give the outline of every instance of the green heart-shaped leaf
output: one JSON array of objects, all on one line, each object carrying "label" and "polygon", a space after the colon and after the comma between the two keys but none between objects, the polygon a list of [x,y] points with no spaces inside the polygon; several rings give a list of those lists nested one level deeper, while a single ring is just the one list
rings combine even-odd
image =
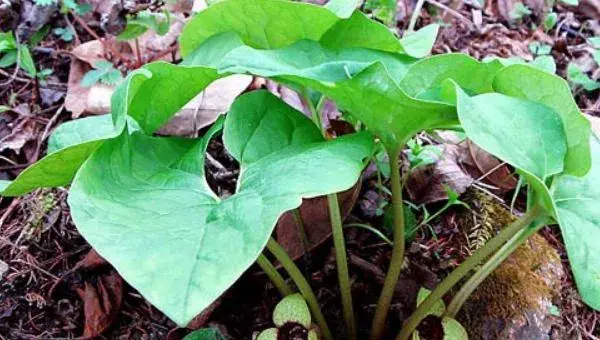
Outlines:
[{"label": "green heart-shaped leaf", "polygon": [[106,140],[115,137],[119,134],[114,128],[109,115],[98,116],[80,119],[63,124],[55,130],[48,142],[48,150],[49,154],[19,174],[15,180],[0,189],[0,193],[4,196],[15,196],[24,194],[40,187],[54,187],[67,185],[71,182],[77,171],[90,154]]},{"label": "green heart-shaped leaf", "polygon": [[[395,151],[416,133],[425,129],[451,127],[458,123],[454,106],[446,103],[425,101],[412,98],[399,88],[395,79],[401,79],[414,59],[409,57],[365,49],[351,49],[332,51],[315,42],[303,41],[279,50],[260,50],[241,45],[233,34],[215,36],[196,51],[186,63],[203,65],[217,68],[220,73],[247,73],[274,78],[285,83],[314,89],[333,99],[340,108],[351,113],[372,131],[381,137],[388,150]],[[210,55],[209,51],[214,51],[213,46],[226,46],[232,48],[229,52],[225,49],[216,54]]]},{"label": "green heart-shaped leaf", "polygon": [[495,91],[514,97],[531,100],[545,105],[553,109],[561,118],[564,128],[568,147],[565,159],[565,168],[563,172],[577,176],[582,176],[589,170],[591,163],[589,140],[591,132],[590,124],[579,110],[571,94],[570,89],[566,81],[559,77],[529,66],[521,65],[512,65],[500,71],[494,80],[494,87]]},{"label": "green heart-shaped leaf", "polygon": [[584,302],[596,310],[600,310],[600,253],[597,248],[600,243],[600,141],[593,135],[590,139],[592,158],[591,168],[585,176],[579,177],[565,174],[557,177],[552,188],[552,196],[556,205],[557,217],[577,286]]},{"label": "green heart-shaped leaf", "polygon": [[531,101],[506,96],[501,94],[491,93],[471,97],[457,87],[457,105],[458,115],[467,136],[483,149],[515,167],[524,175],[538,196],[538,200],[549,212],[554,213],[554,207],[547,188],[545,182],[549,177],[561,173],[564,167],[564,158],[567,148],[565,135],[560,117],[555,111],[548,107]]},{"label": "green heart-shaped leaf", "polygon": [[207,39],[216,34],[227,32],[236,32],[247,45],[257,48],[280,48],[302,39],[319,40],[325,32],[340,20],[336,15],[326,8],[310,4],[281,0],[229,0],[219,2],[198,13],[185,27],[180,38],[181,53],[185,57],[194,51]]},{"label": "green heart-shaped leaf", "polygon": [[284,76],[288,78],[295,77],[313,80],[321,82],[332,83],[349,78],[377,62],[383,63],[392,77],[400,80],[406,73],[410,65],[416,61],[414,58],[404,55],[363,48],[330,49],[317,42],[309,40],[301,40],[281,49],[271,50],[258,49],[245,45],[235,33],[224,33],[210,38],[183,62],[187,65],[200,65],[212,67],[218,69],[219,73],[248,73],[268,77]]},{"label": "green heart-shaped leaf", "polygon": [[359,0],[329,0],[325,6],[328,9],[334,13],[341,18],[346,18],[350,17],[356,8],[359,4]]},{"label": "green heart-shaped leaf", "polygon": [[301,40],[319,41],[325,46],[332,49],[339,49],[357,47],[366,48],[395,53],[406,53],[414,57],[420,57],[430,52],[437,33],[437,26],[431,26],[421,32],[418,40],[413,38],[400,40],[384,25],[369,19],[364,13],[356,11],[350,15],[349,6],[344,6],[343,12],[338,12],[344,19],[337,16],[327,8],[311,4],[280,0],[226,0],[213,5],[199,13],[187,24],[182,33],[180,41],[182,55],[187,58],[209,38],[222,33],[231,32],[237,34],[246,45],[260,49],[276,49],[285,47]]},{"label": "green heart-shaped leaf", "polygon": [[[484,62],[480,62],[473,58],[464,54],[453,53],[449,54],[437,55],[424,59],[418,61],[411,65],[409,71],[399,82],[400,87],[409,95],[416,98],[440,101],[446,101],[442,95],[443,89],[443,85],[446,80],[451,80],[459,85],[463,90],[472,95],[493,92],[492,86],[494,78],[498,72],[503,67],[498,61]],[[450,89],[454,92],[454,86]]]},{"label": "green heart-shaped leaf", "polygon": [[[82,167],[74,181],[69,198],[73,218],[81,233],[91,245],[117,269],[124,278],[150,301],[180,325],[184,325],[225,291],[256,259],[265,245],[280,215],[300,205],[302,199],[346,190],[356,182],[363,167],[362,160],[372,153],[372,136],[363,133],[346,136],[327,142],[317,140],[299,120],[306,118],[289,106],[284,113],[282,103],[273,107],[284,117],[297,117],[266,122],[274,116],[267,114],[273,104],[273,95],[260,91],[240,97],[225,121],[226,146],[243,162],[237,192],[223,201],[214,196],[203,177],[204,151],[209,140],[218,129],[218,124],[201,140],[186,140],[171,138],[153,138],[138,132],[123,134],[117,139],[105,142]],[[279,148],[262,149],[281,142],[291,135],[292,141]],[[291,133],[273,135],[271,143],[267,143],[271,128]]]},{"label": "green heart-shaped leaf", "polygon": [[220,77],[214,69],[202,67],[190,67],[175,65],[163,62],[156,62],[147,65],[131,73],[125,82],[119,86],[113,95],[111,104],[113,120],[117,126],[122,126],[127,116],[132,117],[146,133],[151,134],[161,127],[180,109],[211,83]]},{"label": "green heart-shaped leaf", "polygon": [[299,324],[308,329],[311,324],[311,315],[307,304],[302,295],[298,293],[287,296],[278,303],[273,312],[273,321],[276,326],[280,327],[289,322],[294,322]]}]

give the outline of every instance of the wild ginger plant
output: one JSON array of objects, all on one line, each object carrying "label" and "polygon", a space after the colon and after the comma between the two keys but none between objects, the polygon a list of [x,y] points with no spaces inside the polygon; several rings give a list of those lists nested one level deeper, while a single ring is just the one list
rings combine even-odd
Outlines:
[{"label": "wild ginger plant", "polygon": [[[579,111],[564,80],[527,65],[504,66],[500,61],[480,62],[460,53],[427,57],[435,27],[398,39],[384,25],[371,21],[361,12],[336,11],[314,5],[280,0],[224,0],[197,14],[187,25],[179,40],[184,61],[178,66],[161,62],[149,64],[130,74],[112,96],[112,115],[80,119],[60,126],[49,141],[48,155],[19,175],[13,182],[0,182],[3,196],[20,195],[37,188],[72,184],[68,200],[76,226],[89,243],[118,270],[122,277],[177,324],[184,325],[216,299],[256,260],[284,296],[293,291],[261,251],[266,247],[282,264],[306,300],[324,339],[333,338],[309,284],[283,249],[270,236],[280,215],[299,206],[303,198],[329,195],[345,321],[349,338],[355,338],[354,321],[341,227],[336,218],[335,194],[354,185],[372,152],[375,139],[383,143],[390,159],[394,234],[392,257],[373,322],[372,339],[379,339],[384,334],[387,315],[404,257],[403,178],[398,159],[407,142],[422,130],[461,129],[479,146],[514,167],[528,183],[528,210],[519,220],[508,226],[451,273],[421,304],[401,329],[397,339],[408,339],[421,321],[450,289],[464,278],[470,277],[443,313],[451,319],[476,286],[520,244],[545,224],[559,224],[579,291],[586,304],[600,310],[600,254],[596,248],[600,238],[600,143]],[[215,80],[239,72],[273,79],[307,95],[305,99],[313,114],[313,122],[266,91],[255,91],[238,97],[224,119],[218,121],[203,137],[195,139],[163,138],[151,136],[185,104]],[[241,164],[236,194],[222,200],[213,193],[204,179],[204,155],[209,140],[222,130],[225,149]],[[330,99],[368,130],[326,141],[320,129],[320,107],[313,97]]]}]

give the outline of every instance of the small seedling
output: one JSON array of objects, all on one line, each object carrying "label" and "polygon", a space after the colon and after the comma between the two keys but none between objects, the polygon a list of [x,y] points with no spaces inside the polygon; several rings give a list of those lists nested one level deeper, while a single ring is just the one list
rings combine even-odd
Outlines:
[{"label": "small seedling", "polygon": [[161,35],[165,35],[169,30],[171,23],[171,15],[167,10],[160,13],[155,13],[148,11],[142,11],[128,18],[125,30],[118,35],[117,39],[122,41],[136,39],[150,29]]},{"label": "small seedling", "polygon": [[184,340],[227,340],[227,339],[219,330],[212,328],[204,328],[192,332],[187,335],[182,339]]},{"label": "small seedling", "polygon": [[570,82],[577,87],[580,87],[587,91],[594,91],[600,88],[600,82],[592,79],[584,72],[574,63],[570,62],[567,68],[567,77]]},{"label": "small seedling", "polygon": [[113,64],[105,60],[99,60],[94,65],[94,69],[87,72],[84,76],[81,81],[81,86],[89,87],[99,82],[108,85],[115,85],[122,81],[123,78],[121,72],[115,68]]},{"label": "small seedling", "polygon": [[525,5],[521,2],[516,2],[513,6],[513,8],[510,13],[510,18],[515,21],[522,20],[523,18],[532,14],[532,11]]},{"label": "small seedling", "polygon": [[0,32],[0,68],[10,67],[16,64],[19,68],[23,69],[26,73],[32,77],[36,76],[37,71],[32,57],[28,45],[24,44],[20,44],[16,41],[12,32]]},{"label": "small seedling", "polygon": [[293,294],[286,297],[278,303],[273,312],[273,322],[276,327],[267,329],[261,332],[256,340],[275,340],[285,338],[294,338],[298,337],[310,340],[319,340],[318,333],[311,321],[311,315],[307,304],[301,294]]},{"label": "small seedling", "polygon": [[409,149],[408,158],[411,170],[421,167],[436,163],[440,158],[442,154],[442,150],[438,146],[432,145],[427,145],[423,146],[421,140],[417,138],[408,141],[407,145]]},{"label": "small seedling", "polygon": [[549,55],[552,49],[552,46],[538,42],[536,41],[529,44],[528,47],[529,51],[536,56],[538,56]]},{"label": "small seedling", "polygon": [[543,22],[543,27],[546,33],[555,27],[558,21],[558,17],[557,13],[551,12],[550,12],[545,15]]},{"label": "small seedling", "polygon": [[[444,302],[440,300],[438,300],[433,307],[431,307],[427,315],[432,315],[441,318],[441,323],[443,330],[443,340],[468,340],[468,334],[462,325],[456,320],[448,316],[444,316],[446,309]],[[429,289],[421,288],[418,293],[417,298],[417,307],[432,293]],[[421,340],[421,338],[418,331],[415,331],[412,336],[412,340]]]},{"label": "small seedling", "polygon": [[53,30],[54,35],[58,36],[60,39],[66,42],[70,42],[74,39],[74,34],[73,30],[69,27],[58,27]]},{"label": "small seedling", "polygon": [[560,2],[566,5],[573,6],[578,6],[579,4],[579,0],[560,0]]}]

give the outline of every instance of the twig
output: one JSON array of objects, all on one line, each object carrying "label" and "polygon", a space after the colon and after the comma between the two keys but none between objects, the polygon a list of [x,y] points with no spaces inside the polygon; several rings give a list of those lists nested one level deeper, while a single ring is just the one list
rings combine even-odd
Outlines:
[{"label": "twig", "polygon": [[67,24],[72,31],[75,38],[75,41],[77,45],[81,45],[81,41],[76,30],[71,21],[68,17],[69,16],[65,14],[63,16]]},{"label": "twig", "polygon": [[20,198],[17,198],[13,200],[0,219],[0,230],[4,224],[4,223],[10,216],[17,206],[19,206],[20,200]]},{"label": "twig", "polygon": [[0,86],[5,86],[11,84],[17,77],[18,72],[20,67],[20,59],[21,49],[18,40],[17,42],[17,49],[16,64],[13,73],[7,81],[3,83],[0,83]]},{"label": "twig", "polygon": [[76,15],[77,14],[72,13],[73,17],[84,29],[85,30],[97,40],[101,42],[103,46],[111,51],[115,56],[116,57],[125,63],[129,62],[128,58],[126,58],[111,44],[107,44],[105,40],[105,39],[102,38],[87,25],[88,24]]},{"label": "twig", "polygon": [[64,103],[56,112],[51,118],[46,125],[46,126],[42,134],[40,139],[38,141],[34,155],[34,159],[37,160],[39,159],[41,147],[45,139],[47,138],[49,130],[62,112],[64,108]]},{"label": "twig", "polygon": [[471,30],[475,30],[476,28],[474,24],[471,20],[468,19],[459,12],[449,7],[434,0],[425,0],[429,3],[446,11],[450,14],[454,16],[458,19],[465,23],[469,28]]}]

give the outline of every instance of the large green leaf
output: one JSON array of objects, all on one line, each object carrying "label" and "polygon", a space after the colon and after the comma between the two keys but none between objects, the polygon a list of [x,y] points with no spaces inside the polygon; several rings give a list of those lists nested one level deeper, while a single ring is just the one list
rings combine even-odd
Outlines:
[{"label": "large green leaf", "polygon": [[[493,92],[492,84],[495,76],[502,67],[502,64],[496,60],[488,62],[480,62],[473,58],[464,54],[453,53],[449,54],[437,55],[420,60],[410,66],[409,70],[405,76],[399,80],[400,87],[409,95],[416,98],[440,101],[451,101],[444,97],[443,86],[447,80],[451,80],[458,84],[463,90],[472,95]],[[450,89],[453,93],[455,88],[451,85]]]},{"label": "large green leaf", "polygon": [[284,0],[226,0],[215,4],[197,14],[185,27],[180,38],[181,53],[185,57],[199,47],[205,40],[214,35],[226,32],[236,32],[246,44],[252,47],[265,49],[274,48],[280,48],[302,39],[319,40],[324,33],[340,19],[326,8],[314,5]]},{"label": "large green leaf", "polygon": [[0,180],[0,192],[4,191],[6,187],[8,187],[11,183],[11,181],[5,180]]},{"label": "large green leaf", "polygon": [[553,186],[552,194],[556,207],[558,220],[568,255],[570,265],[573,271],[576,283],[583,300],[594,309],[600,310],[600,253],[599,249],[600,241],[600,141],[593,135],[590,139],[592,158],[592,165],[588,173],[582,177],[567,175],[558,176]]},{"label": "large green leaf", "polygon": [[341,18],[346,18],[350,17],[359,4],[360,0],[329,0],[325,6],[328,9],[334,13]]},{"label": "large green leaf", "polygon": [[484,94],[471,97],[463,91],[459,90],[457,97],[457,107],[460,120],[468,137],[481,147],[503,160],[516,167],[527,171],[544,181],[551,176],[562,172],[566,150],[565,138],[560,117],[551,109],[545,106],[534,102],[494,93]]},{"label": "large green leaf", "polygon": [[[360,176],[364,159],[370,156],[373,148],[371,134],[363,133],[346,136],[328,142],[316,140],[301,121],[306,117],[289,107],[285,113],[282,104],[272,104],[274,97],[264,92],[258,92],[239,98],[226,120],[225,144],[242,163],[237,193],[223,200],[218,199],[207,186],[203,173],[204,150],[216,127],[201,140],[185,140],[170,138],[153,138],[138,132],[124,134],[100,147],[81,168],[74,181],[69,198],[73,218],[81,233],[92,246],[116,268],[124,278],[150,301],[180,325],[184,325],[225,291],[256,259],[265,245],[277,220],[285,211],[298,207],[303,199],[341,191],[351,187]],[[270,120],[269,104],[286,119]],[[270,129],[292,132],[289,134],[270,134]],[[286,138],[297,133],[299,138],[291,142]],[[282,148],[270,147],[284,141]]]},{"label": "large green leaf", "polygon": [[549,177],[561,173],[564,167],[564,157],[566,153],[566,139],[561,120],[559,115],[549,107],[530,101],[495,93],[484,94],[471,97],[463,91],[457,87],[457,111],[462,125],[468,137],[485,150],[515,167],[524,175],[533,189],[540,204],[550,212],[554,214],[554,207],[547,188],[545,182]]},{"label": "large green leaf", "polygon": [[296,112],[278,98],[264,90],[252,92],[239,97],[230,108],[223,136],[224,141],[230,154],[240,161],[242,167],[257,161],[267,155],[293,145],[300,145],[324,140],[321,133],[314,123]]},{"label": "large green leaf", "polygon": [[68,147],[87,142],[91,140],[98,140],[107,138],[107,136],[118,136],[112,123],[110,114],[105,115],[93,116],[79,119],[67,122],[62,124],[53,132],[48,141],[47,153],[49,154]]},{"label": "large green leaf", "polygon": [[112,109],[113,119],[118,126],[123,123],[127,116],[132,117],[146,133],[151,134],[167,123],[170,118],[186,104],[215,80],[221,78],[214,69],[203,67],[191,67],[175,65],[163,62],[156,62],[146,65],[129,75],[127,79],[115,92],[112,99]]},{"label": "large green leaf", "polygon": [[405,74],[409,66],[417,60],[405,55],[397,54],[362,48],[329,49],[317,42],[308,40],[301,40],[284,48],[271,50],[256,49],[244,44],[235,33],[219,34],[209,39],[183,62],[187,65],[202,65],[216,68],[221,73],[247,73],[259,75],[265,77],[276,77],[283,76],[304,78],[321,82],[333,83],[341,80],[345,80],[363,70],[376,62],[382,62],[394,79],[401,79]]},{"label": "large green leaf", "polygon": [[54,187],[67,185],[71,182],[77,171],[90,154],[106,140],[118,136],[118,132],[114,128],[109,115],[105,115],[75,120],[61,125],[50,138],[48,145],[49,154],[19,174],[15,180],[0,191],[3,196],[15,196],[24,194],[41,187]]},{"label": "large green leaf", "polygon": [[333,84],[313,84],[306,82],[307,86],[312,87],[334,100],[339,107],[349,112],[364,123],[368,128],[380,137],[388,150],[393,153],[399,150],[414,134],[426,129],[454,127],[458,122],[454,106],[442,103],[414,99],[401,90],[390,76],[382,63],[376,63],[350,79]]},{"label": "large green leaf", "polygon": [[[221,73],[248,73],[265,77],[271,77],[288,84],[313,89],[334,100],[339,107],[353,114],[372,131],[381,137],[390,151],[395,151],[415,134],[424,129],[450,127],[458,123],[454,107],[450,104],[420,100],[410,97],[398,87],[395,79],[401,79],[414,59],[409,57],[365,49],[353,48],[333,52],[314,42],[302,41],[281,50],[259,50],[244,46],[231,34],[214,37],[196,51],[186,63],[214,67]],[[214,51],[213,46],[227,46],[211,56],[210,51]],[[226,48],[232,48],[228,53]]]},{"label": "large green leaf", "polygon": [[323,45],[333,49],[340,49],[354,47],[361,47],[368,48],[395,53],[403,53],[404,49],[399,39],[384,25],[370,19],[362,12],[356,11],[348,19],[340,20],[333,25],[328,31],[324,33],[320,40]]},{"label": "large green leaf", "polygon": [[276,49],[285,47],[301,40],[319,41],[325,46],[332,49],[340,49],[356,47],[367,48],[395,53],[406,53],[414,57],[421,57],[429,53],[437,33],[436,27],[432,26],[419,33],[418,39],[410,38],[400,40],[384,25],[370,19],[360,11],[356,11],[350,15],[349,6],[336,7],[337,0],[333,5],[340,18],[327,8],[305,3],[282,0],[224,0],[197,14],[184,28],[180,40],[182,55],[187,58],[208,39],[213,36],[224,33],[236,33],[246,45],[259,49]]},{"label": "large green leaf", "polygon": [[512,65],[502,70],[494,80],[494,87],[495,91],[514,97],[526,99],[543,104],[553,109],[562,119],[568,146],[565,162],[565,173],[582,176],[589,170],[591,163],[589,144],[589,139],[591,131],[589,122],[580,112],[574,100],[567,83],[559,77],[526,65]]},{"label": "large green leaf", "polygon": [[438,35],[439,28],[439,24],[431,24],[422,28],[417,31],[406,34],[400,41],[404,51],[407,54],[419,58],[429,55]]}]

